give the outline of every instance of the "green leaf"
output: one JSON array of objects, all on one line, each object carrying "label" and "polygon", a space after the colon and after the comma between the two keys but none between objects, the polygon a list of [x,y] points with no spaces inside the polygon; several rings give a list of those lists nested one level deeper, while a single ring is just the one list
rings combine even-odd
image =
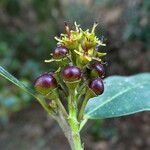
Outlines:
[{"label": "green leaf", "polygon": [[103,94],[97,97],[95,97],[89,100],[85,109],[85,112],[84,117],[90,119],[108,118],[121,116],[128,115],[139,112],[143,111],[147,111],[150,110],[150,73],[142,73],[140,74],[128,77],[114,76],[106,78],[105,83],[105,89]]},{"label": "green leaf", "polygon": [[13,76],[2,67],[0,65],[0,75],[4,77],[4,78],[8,80],[23,90],[27,93],[36,98],[37,100],[38,98],[36,92],[32,89],[31,89],[25,85]]}]

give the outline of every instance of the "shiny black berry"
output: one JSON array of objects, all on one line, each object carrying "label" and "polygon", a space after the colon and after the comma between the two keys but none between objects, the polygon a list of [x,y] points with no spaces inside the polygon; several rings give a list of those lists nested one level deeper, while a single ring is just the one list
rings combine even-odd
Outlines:
[{"label": "shiny black berry", "polygon": [[34,86],[37,92],[38,92],[44,95],[48,94],[49,92],[57,87],[57,82],[55,78],[54,78],[52,74],[48,73],[47,73],[40,75],[35,81]]},{"label": "shiny black berry", "polygon": [[101,95],[104,91],[104,86],[103,82],[101,78],[95,78],[97,79],[93,79],[89,84],[89,88],[97,95]]},{"label": "shiny black berry", "polygon": [[68,54],[68,49],[66,47],[60,46],[58,47],[56,47],[52,53],[53,57],[56,59],[60,59],[64,57]]},{"label": "shiny black berry", "polygon": [[99,77],[104,77],[105,73],[105,69],[103,65],[102,64],[98,62],[93,62],[95,63],[91,63],[91,69],[94,69],[97,73]]},{"label": "shiny black berry", "polygon": [[68,81],[71,82],[79,80],[81,77],[81,72],[79,68],[75,66],[68,66],[65,68],[64,69],[62,72],[62,76],[64,80],[64,81]]}]

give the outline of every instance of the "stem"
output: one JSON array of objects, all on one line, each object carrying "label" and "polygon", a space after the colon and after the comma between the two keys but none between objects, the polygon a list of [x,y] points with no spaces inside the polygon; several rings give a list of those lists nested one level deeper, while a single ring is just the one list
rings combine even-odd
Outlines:
[{"label": "stem", "polygon": [[78,118],[78,119],[80,122],[83,118],[83,116],[86,105],[91,96],[91,92],[86,92],[86,94],[83,102],[81,106]]},{"label": "stem", "polygon": [[62,114],[61,111],[60,111],[58,116],[55,116],[54,118],[58,123],[62,130],[65,136],[68,140],[70,146],[72,150],[74,150],[74,146],[71,132],[71,129],[66,120]]},{"label": "stem", "polygon": [[80,135],[81,134],[77,133],[72,132],[72,135],[74,147],[72,150],[84,150],[82,143],[81,145],[81,140]]},{"label": "stem", "polygon": [[87,119],[83,119],[83,120],[80,124],[80,132],[86,123],[87,123],[88,119],[86,118]]},{"label": "stem", "polygon": [[66,120],[61,112],[61,111],[60,109],[57,116],[53,116],[53,117],[58,123],[64,133],[66,138],[67,138],[69,143],[72,150],[83,150],[81,146],[81,141],[80,143],[81,139],[80,141],[80,135],[73,134],[73,132],[70,126]]},{"label": "stem", "polygon": [[47,104],[43,98],[38,98],[37,96],[37,99],[41,105],[47,112],[49,115],[53,115],[54,113],[53,109],[48,105]]},{"label": "stem", "polygon": [[76,98],[75,91],[71,91],[70,89],[70,92],[68,93],[70,93],[68,101],[69,106],[68,104],[69,110],[69,116],[68,120],[70,127],[72,131],[71,130],[72,136],[74,147],[72,150],[83,150],[83,145],[82,147],[81,140],[79,131],[80,129],[80,125],[77,119],[77,114],[78,110],[77,109],[77,103]]},{"label": "stem", "polygon": [[[56,103],[58,107],[58,110],[56,114],[51,116],[58,122],[58,123],[65,135],[68,140],[69,143],[72,150],[84,150],[83,146],[81,142],[80,133],[80,122],[78,122],[78,116],[77,99],[77,95],[76,88],[75,88],[78,83],[79,82],[72,84],[71,88],[69,88],[68,105],[69,116],[59,98],[59,94],[58,96],[57,91],[53,91],[53,93],[46,96],[50,99],[53,98],[54,98]],[[49,113],[50,115],[50,111],[47,107],[43,101],[41,102],[44,107]]]},{"label": "stem", "polygon": [[67,118],[68,116],[67,112],[66,111],[66,110],[63,105],[59,99],[56,99],[57,103],[57,104],[59,108],[62,112],[65,117]]},{"label": "stem", "polygon": [[79,114],[78,119],[81,120],[82,120],[85,107],[88,101],[88,99],[85,99],[82,104]]},{"label": "stem", "polygon": [[50,99],[52,98],[52,95],[55,102],[56,100],[56,103],[59,108],[60,111],[61,109],[61,111],[66,118],[68,117],[68,115],[65,108],[64,107],[62,103],[59,98],[59,96],[57,92],[58,91],[53,91],[53,95],[50,94],[50,96],[48,93],[47,98]]}]

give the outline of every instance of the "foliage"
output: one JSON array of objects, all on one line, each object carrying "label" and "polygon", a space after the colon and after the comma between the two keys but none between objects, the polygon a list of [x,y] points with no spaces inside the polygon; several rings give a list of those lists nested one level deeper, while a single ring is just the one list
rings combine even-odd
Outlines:
[{"label": "foliage", "polygon": [[6,9],[6,10],[10,16],[17,16],[20,12],[20,1],[18,0],[2,0],[1,2]]},{"label": "foliage", "polygon": [[128,23],[124,28],[124,33],[123,31],[124,39],[126,40],[130,39],[128,40],[138,39],[144,42],[146,46],[146,47],[148,50],[150,46],[149,43],[150,36],[149,34],[150,28],[148,20],[149,16],[150,6],[150,2],[149,0],[145,0],[140,3],[135,4],[135,5],[133,8],[132,6],[128,8],[127,13],[127,17]]},{"label": "foliage", "polygon": [[[27,11],[31,12],[33,10],[35,11],[35,15],[33,19],[36,20],[40,20],[43,15],[45,16],[44,21],[49,21],[49,17],[52,16],[52,10],[57,7],[58,3],[50,1],[46,8],[41,6],[41,2],[43,6],[46,5],[47,1],[35,1],[33,0],[29,2],[22,1],[16,0],[3,0],[0,2],[0,6],[3,12],[1,16],[6,19],[1,19],[0,24],[0,64],[8,69],[12,72],[17,76],[22,76],[23,81],[25,77],[29,79],[25,81],[29,85],[28,80],[32,80],[43,71],[47,68],[53,70],[53,67],[50,68],[49,65],[42,65],[45,63],[39,63],[51,52],[49,52],[54,45],[55,44],[54,40],[50,39],[50,33],[53,34],[58,31],[51,24],[47,26],[47,29],[44,29],[44,25],[39,31],[38,26],[34,27],[32,21],[30,28],[32,28],[32,32],[27,28],[22,26],[26,24],[24,17],[24,9],[29,9]],[[4,109],[2,113],[0,111],[0,118],[3,118],[8,117],[11,112],[14,112],[14,106],[16,111],[18,111],[26,106],[26,100],[29,100],[28,104],[32,102],[31,98],[24,98],[24,97],[20,91],[13,87],[17,94],[14,96],[11,92],[7,91],[7,89],[4,85],[7,83],[2,80],[0,88],[1,97],[0,95],[0,101],[3,101],[5,95],[5,100],[7,103],[3,102],[0,103],[0,107],[4,107],[9,109]],[[7,107],[9,100],[12,104]],[[19,26],[17,21],[18,21],[23,25]],[[27,7],[32,6],[32,10]],[[51,6],[51,11],[49,11],[49,6]],[[46,18],[45,14],[49,14]],[[4,117],[1,115],[5,113]],[[27,14],[28,17],[31,14]]]}]

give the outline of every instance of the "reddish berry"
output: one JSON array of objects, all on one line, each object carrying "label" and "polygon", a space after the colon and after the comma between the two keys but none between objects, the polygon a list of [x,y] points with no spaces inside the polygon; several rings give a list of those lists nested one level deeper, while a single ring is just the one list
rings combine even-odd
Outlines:
[{"label": "reddish berry", "polygon": [[57,59],[60,59],[64,57],[68,54],[68,49],[66,47],[60,46],[58,47],[56,47],[52,53],[53,57]]},{"label": "reddish berry", "polygon": [[96,71],[99,77],[104,77],[105,73],[105,69],[103,65],[102,64],[98,62],[95,62],[91,64],[92,70],[94,68]]},{"label": "reddish berry", "polygon": [[81,77],[81,72],[79,68],[75,66],[67,66],[62,72],[63,79],[66,81],[72,82],[75,81],[79,80]]},{"label": "reddish berry", "polygon": [[97,95],[101,95],[102,94],[104,90],[104,86],[103,82],[101,78],[97,78],[93,80],[89,83],[89,88]]},{"label": "reddish berry", "polygon": [[49,93],[49,92],[57,87],[57,82],[55,78],[54,78],[52,74],[48,73],[44,73],[46,74],[43,74],[36,79],[34,85],[34,86],[36,90],[37,91],[42,94],[45,95]]}]

